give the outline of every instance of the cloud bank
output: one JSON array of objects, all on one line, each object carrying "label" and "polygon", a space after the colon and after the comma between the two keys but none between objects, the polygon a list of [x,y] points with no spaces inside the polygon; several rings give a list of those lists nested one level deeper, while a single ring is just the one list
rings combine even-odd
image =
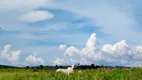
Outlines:
[{"label": "cloud bank", "polygon": [[[66,59],[70,59],[72,65],[73,64],[79,63],[82,64],[90,64],[95,63],[93,64],[98,64],[102,65],[102,64],[106,65],[110,65],[114,66],[118,65],[123,66],[141,66],[142,60],[142,46],[138,46],[137,45],[136,50],[132,50],[130,46],[127,44],[126,40],[123,40],[114,44],[115,45],[110,44],[106,44],[101,47],[99,47],[98,41],[96,35],[96,33],[92,33],[87,42],[86,43],[85,47],[84,48],[80,50],[77,48],[73,46],[68,47],[66,50],[63,50],[65,55],[64,56],[69,58],[64,59],[66,58],[57,58],[59,59],[55,60],[54,65],[57,64],[55,65],[63,64],[65,65],[71,63]],[[61,44],[59,48],[62,46]]]},{"label": "cloud bank", "polygon": [[23,59],[21,62],[22,57],[20,56],[22,52],[21,50],[14,50],[12,49],[12,45],[10,44],[6,45],[5,45],[3,50],[1,50],[0,55],[0,63],[3,64],[13,65],[20,66],[27,66],[28,65],[33,66],[40,65],[44,64],[44,60],[41,58],[36,56],[38,55],[34,54],[36,55],[30,55],[26,57],[25,56],[25,60],[23,63]]}]

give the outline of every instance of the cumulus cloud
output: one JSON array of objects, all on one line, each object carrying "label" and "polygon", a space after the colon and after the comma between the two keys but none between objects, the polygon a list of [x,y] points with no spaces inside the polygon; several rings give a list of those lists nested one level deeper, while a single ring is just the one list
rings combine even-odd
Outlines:
[{"label": "cumulus cloud", "polygon": [[[0,55],[0,57],[1,63],[6,64],[12,65],[16,65],[20,66],[24,64],[20,64],[22,63],[20,60],[20,55],[22,51],[20,50],[14,50],[12,49],[12,45],[10,44],[6,45],[5,45],[3,50],[1,50]],[[39,65],[44,64],[44,60],[42,58],[38,57],[37,57],[36,53],[35,55],[30,55],[25,58],[25,65]]]},{"label": "cumulus cloud", "polygon": [[26,64],[31,65],[40,65],[44,63],[44,60],[43,59],[36,56],[36,54],[34,55],[30,55],[27,57],[25,59]]},{"label": "cumulus cloud", "polygon": [[78,54],[79,50],[73,46],[72,46],[68,48],[67,48],[65,52],[65,55],[70,56],[68,57],[72,57],[74,54]]},{"label": "cumulus cloud", "polygon": [[[71,60],[70,59],[72,65],[73,64],[79,63],[84,64],[89,64],[93,63],[97,64],[112,65],[130,66],[139,66],[137,65],[138,63],[140,67],[141,66],[142,66],[141,64],[140,66],[140,64],[142,61],[142,46],[137,46],[135,51],[132,50],[127,43],[126,40],[121,40],[123,41],[118,42],[115,44],[114,45],[108,44],[103,45],[102,48],[98,47],[98,41],[95,33],[92,33],[87,42],[86,43],[85,47],[81,50],[78,49],[73,46],[67,48],[64,52],[65,54],[69,54],[64,56],[67,57],[69,56]],[[62,60],[60,60],[59,58],[55,61],[58,62],[61,64],[66,62],[64,61],[67,61],[67,58],[62,58]]]},{"label": "cumulus cloud", "polygon": [[92,33],[92,34],[88,40],[86,44],[86,47],[93,47],[97,46],[97,42],[98,44],[96,37],[96,33]]},{"label": "cumulus cloud", "polygon": [[142,53],[142,46],[137,46],[136,48],[136,52],[141,53]]},{"label": "cumulus cloud", "polygon": [[28,22],[36,22],[46,20],[52,19],[54,16],[53,14],[47,11],[33,11],[31,12],[30,12],[26,14],[19,18],[23,21]]},{"label": "cumulus cloud", "polygon": [[62,65],[64,63],[64,59],[57,58],[54,62],[53,60],[53,65]]},{"label": "cumulus cloud", "polygon": [[15,63],[18,61],[19,61],[19,57],[21,53],[21,50],[14,51],[13,52],[12,47],[9,43],[9,45],[4,46],[4,48],[1,52],[0,57],[5,60],[5,59],[10,62]]},{"label": "cumulus cloud", "polygon": [[59,46],[59,50],[63,51],[66,50],[67,45],[62,44]]}]

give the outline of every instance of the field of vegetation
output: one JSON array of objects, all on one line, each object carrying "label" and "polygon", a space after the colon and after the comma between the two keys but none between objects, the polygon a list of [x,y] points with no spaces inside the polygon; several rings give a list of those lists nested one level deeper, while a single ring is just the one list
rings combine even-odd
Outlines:
[{"label": "field of vegetation", "polygon": [[75,72],[70,74],[71,75],[66,75],[66,74],[59,72],[61,73],[56,73],[55,69],[51,70],[53,69],[41,70],[43,69],[0,69],[0,80],[142,80],[142,69],[138,68],[124,69],[116,69],[118,68],[112,69],[107,69],[102,68],[98,69],[93,69],[81,70],[77,69],[73,71]]}]

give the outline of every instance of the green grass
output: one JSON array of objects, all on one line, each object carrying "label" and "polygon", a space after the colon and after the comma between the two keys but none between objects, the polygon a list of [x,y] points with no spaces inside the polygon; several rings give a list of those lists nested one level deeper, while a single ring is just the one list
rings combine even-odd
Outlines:
[{"label": "green grass", "polygon": [[142,80],[142,69],[138,68],[134,68],[130,69],[102,69],[98,69],[82,70],[75,70],[75,72],[69,75],[67,75],[63,73],[56,73],[55,70],[34,70],[18,69],[0,69],[0,80]]}]

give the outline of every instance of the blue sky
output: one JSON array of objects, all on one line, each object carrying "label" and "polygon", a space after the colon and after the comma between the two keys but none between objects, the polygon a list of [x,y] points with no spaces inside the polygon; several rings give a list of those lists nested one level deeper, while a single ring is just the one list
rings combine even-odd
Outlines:
[{"label": "blue sky", "polygon": [[[50,65],[55,64],[77,64],[75,63],[89,64],[94,63],[99,64],[122,65],[132,66],[136,66],[141,63],[142,53],[142,49],[141,45],[142,45],[141,19],[142,13],[141,8],[142,8],[140,0],[121,0],[117,1],[109,0],[101,0],[103,1],[97,0],[59,0],[26,0],[28,1],[23,0],[19,1],[20,0],[15,0],[11,1],[7,0],[4,1],[0,0],[0,26],[2,29],[0,32],[0,49],[1,53],[0,58],[1,59],[0,63],[3,64],[23,66],[24,65],[35,65],[46,64]],[[116,56],[120,59],[115,59],[114,57],[110,57],[111,52],[112,53],[117,55],[122,53],[124,55]],[[129,56],[134,57],[130,59],[124,59]],[[69,59],[66,54],[72,54]],[[114,47],[107,46],[105,45],[110,44]],[[115,64],[118,60],[121,63]],[[98,42],[98,47],[94,44]],[[95,46],[85,46],[93,44]],[[126,47],[131,48],[128,50],[126,50]],[[129,54],[130,50],[133,55]],[[90,59],[90,55],[95,57],[91,58]],[[108,59],[108,61],[105,61],[104,58]],[[72,63],[66,62],[71,60]],[[97,34],[94,37],[93,33]],[[77,56],[78,53],[82,56]],[[125,47],[122,50],[121,47]],[[87,51],[93,51],[89,53]],[[126,45],[128,43],[129,47]],[[83,57],[87,55],[88,57]],[[59,49],[62,48],[62,50]]]}]

